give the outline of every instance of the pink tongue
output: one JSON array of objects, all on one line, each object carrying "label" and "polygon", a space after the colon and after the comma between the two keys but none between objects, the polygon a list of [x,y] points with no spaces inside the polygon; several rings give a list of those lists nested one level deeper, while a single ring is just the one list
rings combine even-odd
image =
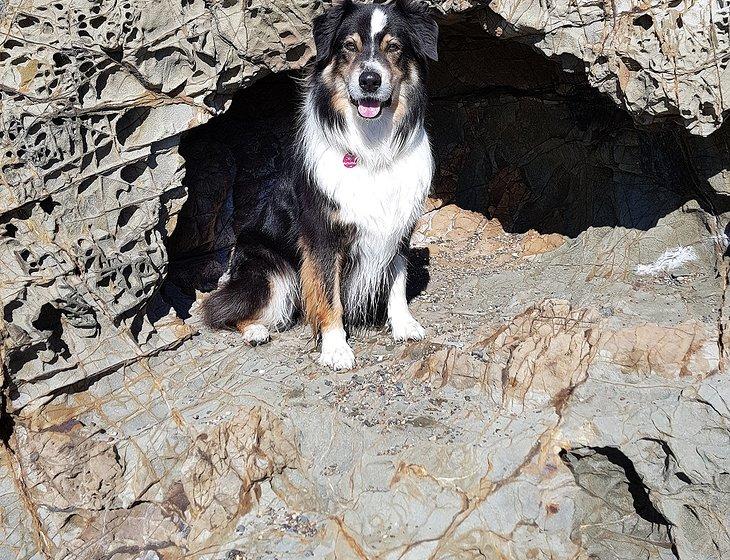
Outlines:
[{"label": "pink tongue", "polygon": [[364,100],[358,103],[358,111],[361,116],[365,118],[374,118],[380,113],[381,105],[379,101]]}]

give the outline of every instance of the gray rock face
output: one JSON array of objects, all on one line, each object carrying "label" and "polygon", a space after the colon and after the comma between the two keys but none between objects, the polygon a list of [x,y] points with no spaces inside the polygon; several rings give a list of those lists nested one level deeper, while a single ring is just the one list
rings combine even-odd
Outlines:
[{"label": "gray rock face", "polygon": [[589,1],[534,3],[517,0],[495,0],[488,5],[506,20],[505,36],[521,36],[548,54],[562,59],[566,68],[586,69],[591,85],[606,93],[641,122],[646,123],[662,118],[678,119],[694,134],[706,135],[717,129],[730,105],[727,94],[730,82],[730,5],[724,2],[698,2],[690,4],[674,1],[637,2],[630,0],[618,0],[606,3],[598,3]]},{"label": "gray rock face", "polygon": [[297,86],[287,77],[267,75],[302,68],[312,55],[308,27],[321,2],[48,3],[19,0],[1,7],[0,102],[2,106],[0,216],[0,353],[4,375],[0,462],[0,559],[321,558],[643,558],[730,559],[730,419],[728,385],[727,223],[730,210],[730,131],[720,123],[728,109],[728,7],[708,2],[623,4],[432,1],[442,13],[441,61],[432,67],[430,128],[438,163],[433,198],[414,238],[412,306],[430,333],[425,343],[393,345],[384,331],[368,330],[354,338],[359,370],[334,375],[315,366],[309,332],[300,326],[264,348],[244,348],[234,335],[201,331],[196,312],[200,293],[214,285],[245,206],[241,185],[277,179],[297,100]]},{"label": "gray rock face", "polygon": [[164,242],[173,230],[186,193],[181,185],[185,165],[178,152],[179,135],[223,110],[235,90],[270,72],[299,67],[310,58],[307,30],[315,8],[310,2],[250,3],[244,10],[237,2],[207,7],[202,1],[161,8],[152,3],[113,2],[93,3],[13,3],[7,6],[3,21],[2,120],[2,171],[5,187],[0,194],[0,211],[6,232],[0,254],[6,280],[1,287],[7,325],[3,330],[14,407],[21,407],[65,387],[169,346],[188,335],[183,327],[153,328],[144,308],[166,274],[167,258]]}]

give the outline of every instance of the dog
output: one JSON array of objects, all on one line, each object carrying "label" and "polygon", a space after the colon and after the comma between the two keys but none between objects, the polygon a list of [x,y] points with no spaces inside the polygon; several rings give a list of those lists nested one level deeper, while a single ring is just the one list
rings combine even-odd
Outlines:
[{"label": "dog", "polygon": [[370,319],[379,307],[387,307],[387,322],[396,341],[424,339],[425,330],[410,313],[406,297],[407,268],[410,239],[430,188],[435,165],[424,123],[427,100],[425,81],[429,59],[437,60],[438,26],[425,7],[411,0],[395,0],[386,4],[367,4],[343,0],[313,20],[316,55],[303,100],[295,146],[281,180],[275,187],[245,186],[249,210],[231,256],[228,269],[202,307],[204,322],[214,329],[238,329],[246,342],[254,345],[269,342],[270,332],[289,328],[301,314],[322,346],[318,362],[337,370],[354,368],[355,356],[347,341],[346,329]]}]

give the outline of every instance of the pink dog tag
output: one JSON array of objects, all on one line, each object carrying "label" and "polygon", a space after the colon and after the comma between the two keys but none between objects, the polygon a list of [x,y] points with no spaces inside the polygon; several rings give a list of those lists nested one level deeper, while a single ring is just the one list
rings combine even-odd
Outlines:
[{"label": "pink dog tag", "polygon": [[343,165],[347,168],[353,168],[357,165],[358,161],[356,156],[355,155],[350,153],[346,153],[343,158]]}]

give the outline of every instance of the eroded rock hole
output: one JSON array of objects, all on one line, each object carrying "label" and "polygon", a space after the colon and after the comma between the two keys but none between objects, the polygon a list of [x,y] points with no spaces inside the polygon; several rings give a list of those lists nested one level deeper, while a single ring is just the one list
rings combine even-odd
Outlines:
[{"label": "eroded rock hole", "polygon": [[61,330],[61,317],[62,315],[60,311],[50,303],[46,303],[41,308],[39,315],[32,323],[35,328],[41,331],[50,331]]},{"label": "eroded rock hole", "polygon": [[39,204],[41,208],[45,213],[50,215],[53,211],[54,208],[60,206],[60,203],[56,202],[50,197],[42,200]]},{"label": "eroded rock hole", "polygon": [[653,19],[649,14],[644,14],[634,19],[633,22],[635,26],[638,26],[648,31],[653,25]]},{"label": "eroded rock hole", "polygon": [[63,312],[51,303],[45,303],[40,309],[38,316],[32,322],[33,327],[39,331],[47,333],[46,347],[55,355],[50,362],[55,362],[60,357],[67,360],[70,356],[70,351],[62,336],[64,327],[62,322]]},{"label": "eroded rock hole", "polygon": [[24,15],[16,19],[16,25],[21,28],[25,28],[30,27],[39,23],[41,23],[39,19],[33,16],[28,15]]},{"label": "eroded rock hole", "polygon": [[151,112],[151,109],[147,107],[133,107],[122,115],[117,122],[116,127],[116,135],[118,140],[121,144],[125,144],[128,139],[144,122]]},{"label": "eroded rock hole", "polygon": [[2,394],[0,394],[0,417],[0,442],[7,447],[14,430],[14,418],[12,414],[7,413],[7,402],[8,397],[5,396],[5,390],[3,390]]},{"label": "eroded rock hole", "polygon": [[139,208],[135,205],[131,205],[121,209],[117,222],[117,227],[121,228],[125,227],[129,222],[132,217],[137,211]]}]

